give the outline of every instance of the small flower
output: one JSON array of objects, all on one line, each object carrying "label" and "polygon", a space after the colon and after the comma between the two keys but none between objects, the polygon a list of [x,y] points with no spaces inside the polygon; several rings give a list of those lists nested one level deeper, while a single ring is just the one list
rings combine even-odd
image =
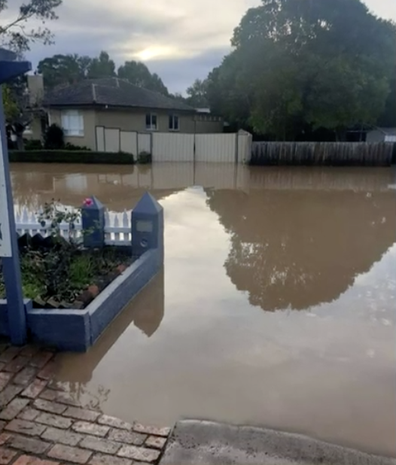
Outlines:
[{"label": "small flower", "polygon": [[89,207],[93,205],[93,200],[90,198],[86,198],[83,203],[85,207],[86,206]]}]

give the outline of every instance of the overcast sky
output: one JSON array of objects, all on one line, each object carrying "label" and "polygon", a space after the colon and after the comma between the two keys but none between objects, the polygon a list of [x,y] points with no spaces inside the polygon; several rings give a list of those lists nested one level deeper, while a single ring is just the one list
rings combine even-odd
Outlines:
[{"label": "overcast sky", "polygon": [[[158,73],[171,92],[182,92],[197,78],[204,78],[213,67],[218,65],[223,57],[230,49],[230,39],[234,28],[248,8],[260,4],[260,0],[152,0],[148,1],[116,0],[101,3],[97,0],[64,0],[62,5],[58,10],[59,20],[48,24],[55,34],[56,44],[51,46],[34,45],[27,57],[35,66],[40,59],[56,54],[77,53],[83,55],[96,56],[102,50],[107,50],[118,65],[128,59],[137,59],[145,62],[151,71]],[[396,0],[364,0],[369,8],[377,15],[396,21]],[[15,7],[21,4],[21,0],[9,0],[9,6]],[[2,12],[2,17],[11,15],[12,11]]]}]

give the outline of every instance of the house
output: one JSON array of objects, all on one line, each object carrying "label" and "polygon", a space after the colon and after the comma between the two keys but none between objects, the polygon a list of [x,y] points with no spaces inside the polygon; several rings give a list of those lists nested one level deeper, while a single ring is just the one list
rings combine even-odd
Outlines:
[{"label": "house", "polygon": [[366,136],[366,142],[396,142],[396,128],[376,128],[376,129],[368,132]]},{"label": "house", "polygon": [[223,133],[223,123],[222,118],[208,114],[201,114],[195,109],[175,99],[135,86],[124,80],[117,78],[103,78],[101,79],[86,80],[51,91],[44,96],[43,107],[47,111],[49,124],[55,123],[64,129],[65,141],[74,145],[87,147],[94,150],[116,151],[117,146],[122,148],[121,137],[126,140],[131,133],[173,132],[186,133]]}]

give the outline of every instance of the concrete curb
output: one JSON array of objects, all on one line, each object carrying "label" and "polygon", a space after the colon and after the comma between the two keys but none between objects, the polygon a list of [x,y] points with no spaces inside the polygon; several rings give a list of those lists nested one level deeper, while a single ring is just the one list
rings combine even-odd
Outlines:
[{"label": "concrete curb", "polygon": [[396,465],[396,459],[371,455],[348,448],[330,444],[301,435],[281,432],[254,427],[228,425],[205,421],[185,420],[177,423],[172,433],[159,465],[229,465],[233,464],[244,465],[317,465]]}]

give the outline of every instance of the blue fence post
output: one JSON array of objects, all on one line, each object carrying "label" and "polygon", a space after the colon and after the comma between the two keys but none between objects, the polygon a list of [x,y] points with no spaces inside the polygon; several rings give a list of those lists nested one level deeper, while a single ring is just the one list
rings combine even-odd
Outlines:
[{"label": "blue fence post", "polygon": [[163,262],[164,246],[164,223],[163,208],[151,194],[146,192],[139,201],[133,210],[131,215],[132,231],[132,252],[134,256],[139,257],[145,252],[150,249],[158,249],[161,263]]},{"label": "blue fence post", "polygon": [[[1,86],[0,88],[0,208],[0,250],[2,257],[2,268],[6,290],[8,321],[8,329],[11,342],[16,345],[21,345],[25,343],[27,338],[27,331],[26,316],[23,299],[21,274],[20,269],[18,245],[17,241],[11,183],[9,172],[9,165],[4,113]],[[0,48],[0,85],[8,81],[13,78],[28,72],[31,68],[30,62],[15,62],[16,55],[12,52]]]},{"label": "blue fence post", "polygon": [[82,217],[83,239],[84,247],[91,248],[100,248],[104,247],[105,241],[105,235],[104,231],[105,223],[105,212],[103,204],[94,196],[85,199],[82,208]]}]

